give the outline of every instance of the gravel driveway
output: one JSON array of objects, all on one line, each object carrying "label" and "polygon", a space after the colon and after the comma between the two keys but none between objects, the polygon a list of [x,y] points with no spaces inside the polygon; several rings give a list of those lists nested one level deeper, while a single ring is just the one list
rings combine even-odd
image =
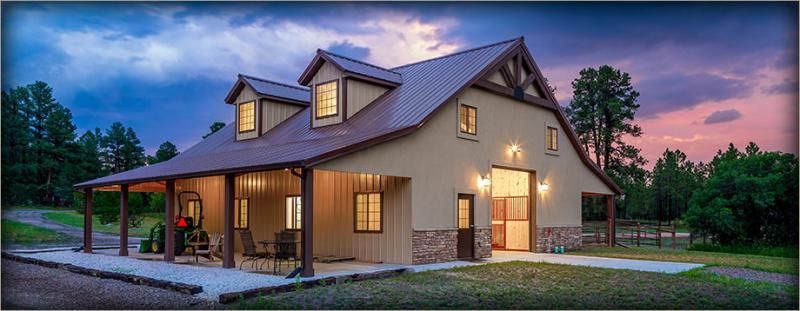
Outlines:
[{"label": "gravel driveway", "polygon": [[[64,212],[66,213],[70,211],[39,210],[35,209],[16,209],[14,210],[6,210],[2,211],[2,218],[7,219],[14,220],[49,229],[55,230],[76,238],[78,242],[54,244],[20,245],[3,245],[3,249],[36,249],[54,247],[81,246],[83,238],[83,229],[67,225],[52,221],[44,217],[43,214],[49,212]],[[117,235],[93,232],[93,245],[119,245],[119,236]],[[129,237],[129,245],[137,245],[141,239]]]},{"label": "gravel driveway", "polygon": [[2,309],[219,309],[224,307],[218,303],[189,295],[151,287],[135,285],[115,280],[103,279],[77,274],[62,270],[47,268],[35,265],[25,264],[3,259],[2,264]]}]

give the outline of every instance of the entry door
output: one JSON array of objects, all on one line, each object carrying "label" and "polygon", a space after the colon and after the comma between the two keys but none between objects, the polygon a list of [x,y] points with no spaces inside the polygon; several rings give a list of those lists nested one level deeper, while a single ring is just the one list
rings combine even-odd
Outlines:
[{"label": "entry door", "polygon": [[457,258],[474,258],[474,195],[462,194],[458,194],[458,231],[457,254]]}]

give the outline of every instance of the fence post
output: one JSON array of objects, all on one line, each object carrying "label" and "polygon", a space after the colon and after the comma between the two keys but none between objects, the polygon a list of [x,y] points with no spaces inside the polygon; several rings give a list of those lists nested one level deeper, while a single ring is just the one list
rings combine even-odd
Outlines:
[{"label": "fence post", "polygon": [[673,228],[672,235],[672,248],[673,250],[676,249],[676,233],[674,229]]},{"label": "fence post", "polygon": [[636,224],[637,236],[637,238],[636,243],[637,247],[640,247],[640,238],[641,238],[640,234],[641,232],[640,228],[640,224],[638,221]]},{"label": "fence post", "polygon": [[662,247],[662,236],[660,228],[660,226],[659,225],[656,229],[657,240],[658,248],[661,249]]}]

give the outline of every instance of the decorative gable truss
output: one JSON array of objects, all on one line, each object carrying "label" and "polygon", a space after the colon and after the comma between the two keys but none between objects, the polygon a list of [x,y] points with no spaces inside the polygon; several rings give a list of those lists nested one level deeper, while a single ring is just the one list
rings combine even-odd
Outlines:
[{"label": "decorative gable truss", "polygon": [[542,74],[532,59],[524,44],[519,45],[501,61],[491,69],[487,75],[475,82],[475,86],[499,95],[507,96],[552,110],[556,110],[557,105],[554,96],[546,86]]}]

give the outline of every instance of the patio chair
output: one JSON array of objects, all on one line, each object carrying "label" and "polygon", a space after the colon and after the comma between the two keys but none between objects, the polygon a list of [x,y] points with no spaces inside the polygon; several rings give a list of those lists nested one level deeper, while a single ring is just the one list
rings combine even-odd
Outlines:
[{"label": "patio chair", "polygon": [[213,233],[209,238],[209,245],[206,250],[196,249],[194,250],[195,256],[195,262],[198,262],[198,257],[202,256],[207,257],[210,261],[214,261],[215,253],[218,253],[217,250],[219,247],[222,236],[218,233]]},{"label": "patio chair", "polygon": [[251,231],[247,230],[239,231],[242,242],[244,253],[242,254],[244,258],[240,265],[240,271],[242,268],[244,263],[250,261],[251,263],[251,268],[255,268],[255,265],[259,259],[268,260],[268,255],[266,251],[259,252],[255,244]]},{"label": "patio chair", "polygon": [[273,273],[276,274],[280,271],[280,264],[285,261],[288,265],[289,262],[294,262],[294,266],[296,269],[299,258],[297,252],[296,236],[297,236],[296,232],[290,231],[283,231],[279,233],[275,233],[276,239],[279,243],[275,243],[275,249],[273,269]]}]

